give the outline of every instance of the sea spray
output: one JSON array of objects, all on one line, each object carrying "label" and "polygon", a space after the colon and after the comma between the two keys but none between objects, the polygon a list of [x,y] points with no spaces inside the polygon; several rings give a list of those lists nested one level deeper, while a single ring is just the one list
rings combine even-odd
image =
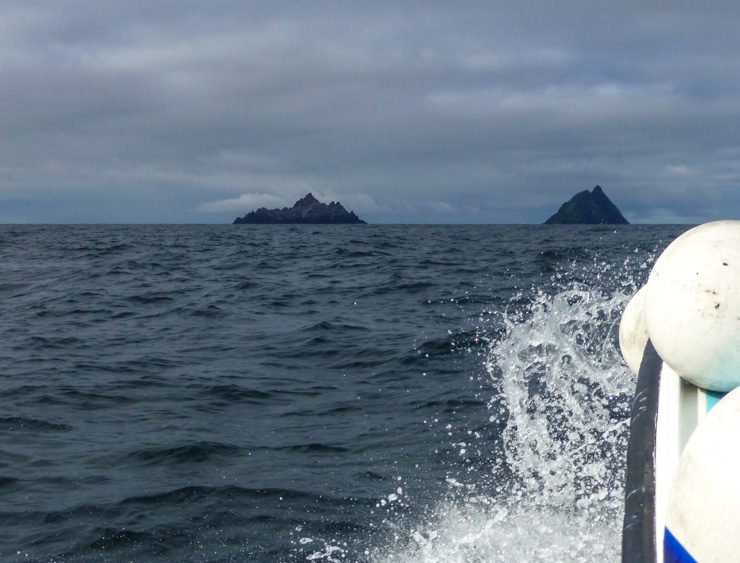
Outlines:
[{"label": "sea spray", "polygon": [[626,423],[633,382],[618,353],[615,336],[619,317],[628,297],[622,293],[606,296],[584,288],[575,288],[552,295],[540,291],[525,313],[517,312],[504,317],[507,329],[504,338],[492,344],[486,364],[487,370],[499,388],[507,412],[498,414],[507,417],[504,438],[507,463],[517,482],[516,492],[531,505],[587,513],[595,509],[597,520],[612,503],[603,503],[606,497],[621,502],[622,460],[627,432]]},{"label": "sea spray", "polygon": [[623,282],[621,287],[609,291],[576,283],[558,291],[531,290],[527,301],[516,295],[499,320],[504,327],[494,331],[482,361],[493,388],[489,405],[489,423],[502,428],[503,452],[500,456],[492,449],[486,473],[471,471],[469,484],[450,478],[450,497],[435,507],[424,524],[409,532],[410,539],[374,556],[375,561],[473,562],[478,561],[581,561],[618,560],[622,505],[623,458],[627,441],[629,408],[634,381],[622,361],[615,343],[619,317],[634,288],[632,283]]}]

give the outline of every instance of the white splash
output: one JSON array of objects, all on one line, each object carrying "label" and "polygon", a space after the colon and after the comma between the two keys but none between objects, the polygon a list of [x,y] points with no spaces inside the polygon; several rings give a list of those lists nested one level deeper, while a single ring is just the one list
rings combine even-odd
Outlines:
[{"label": "white splash", "polygon": [[428,563],[486,563],[494,561],[510,562],[523,561],[607,561],[619,557],[613,550],[614,537],[612,533],[603,523],[584,521],[576,515],[547,510],[532,510],[525,506],[520,509],[497,506],[490,500],[477,505],[471,502],[441,505],[423,529],[414,530],[411,535],[412,541],[402,548],[391,553],[376,556],[373,561],[391,563],[423,562]]},{"label": "white splash", "polygon": [[618,561],[620,554],[623,489],[623,462],[629,426],[624,411],[634,388],[634,378],[624,365],[615,342],[619,317],[634,288],[606,296],[585,288],[576,287],[553,294],[539,292],[530,305],[504,314],[505,334],[490,344],[484,364],[497,392],[491,402],[491,422],[505,421],[504,439],[505,459],[493,461],[491,474],[466,490],[456,479],[448,479],[455,500],[440,503],[424,523],[384,553],[375,553],[371,561],[390,562],[589,561]]}]

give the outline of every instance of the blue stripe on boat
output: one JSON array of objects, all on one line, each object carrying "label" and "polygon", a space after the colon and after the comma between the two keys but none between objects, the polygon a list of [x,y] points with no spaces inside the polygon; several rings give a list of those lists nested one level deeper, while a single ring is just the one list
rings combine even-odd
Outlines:
[{"label": "blue stripe on boat", "polygon": [[664,563],[697,563],[696,561],[683,546],[673,535],[668,528],[665,528],[664,545]]},{"label": "blue stripe on boat", "polygon": [[724,397],[726,393],[706,390],[706,412],[708,412]]}]

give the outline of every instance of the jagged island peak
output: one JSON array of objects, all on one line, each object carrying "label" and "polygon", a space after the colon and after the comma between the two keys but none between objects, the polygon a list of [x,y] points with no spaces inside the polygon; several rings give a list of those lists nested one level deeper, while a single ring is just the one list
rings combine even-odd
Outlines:
[{"label": "jagged island peak", "polygon": [[600,186],[596,185],[590,193],[587,189],[578,193],[568,201],[562,204],[558,211],[547,220],[544,224],[630,224],[618,208],[608,197]]},{"label": "jagged island peak", "polygon": [[238,217],[234,220],[234,224],[365,224],[353,211],[348,212],[341,203],[332,201],[328,204],[321,203],[311,192],[299,200],[291,208],[273,209],[269,210],[263,207],[248,213],[243,217]]}]

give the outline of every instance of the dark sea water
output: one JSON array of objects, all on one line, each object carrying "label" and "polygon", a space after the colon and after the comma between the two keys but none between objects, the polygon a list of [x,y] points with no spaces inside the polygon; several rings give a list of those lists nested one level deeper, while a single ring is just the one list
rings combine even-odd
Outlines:
[{"label": "dark sea water", "polygon": [[633,380],[616,347],[619,316],[630,295],[645,281],[656,255],[686,227],[432,226],[0,226],[0,560],[5,561],[481,561],[602,561],[619,559],[624,458]]}]

